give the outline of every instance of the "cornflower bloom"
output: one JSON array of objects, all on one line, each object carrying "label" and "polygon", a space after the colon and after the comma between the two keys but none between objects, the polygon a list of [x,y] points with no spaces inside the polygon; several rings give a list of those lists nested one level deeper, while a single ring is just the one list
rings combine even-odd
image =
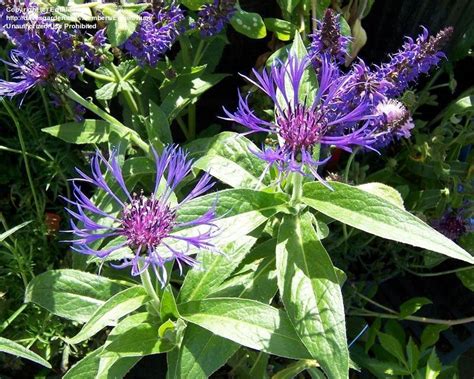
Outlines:
[{"label": "cornflower bloom", "polygon": [[74,79],[83,68],[85,58],[91,55],[90,48],[81,41],[82,37],[79,33],[71,34],[62,29],[60,25],[53,22],[45,13],[41,13],[38,7],[34,4],[26,3],[22,11],[21,6],[13,7],[14,11],[8,12],[4,9],[0,15],[0,29],[16,47],[10,55],[12,62],[7,64],[13,68],[14,73],[13,78],[17,81],[9,82],[2,80],[0,87],[0,96],[13,96],[24,93],[38,84],[43,84],[47,82],[54,82],[56,78],[60,76],[69,79]]},{"label": "cornflower bloom", "polygon": [[42,65],[34,60],[27,57],[21,52],[17,50],[12,50],[10,53],[10,58],[11,62],[4,61],[11,69],[13,82],[0,79],[0,96],[13,97],[19,94],[25,93],[34,87],[45,82],[50,78],[52,73],[50,67]]},{"label": "cornflower bloom", "polygon": [[314,33],[310,35],[311,43],[309,53],[314,66],[318,70],[321,66],[321,56],[323,55],[339,64],[344,64],[345,60],[348,55],[348,53],[350,38],[341,34],[340,23],[340,15],[331,9],[327,9],[322,20],[317,20],[317,27]]},{"label": "cornflower bloom", "polygon": [[411,135],[411,131],[415,126],[409,111],[400,101],[393,99],[387,99],[387,100],[380,101],[376,107],[377,114],[380,116],[378,121],[374,121],[373,136],[377,141],[373,144],[377,147],[383,147],[388,145],[394,138],[409,138]]},{"label": "cornflower bloom", "polygon": [[408,37],[400,50],[392,56],[390,62],[383,64],[376,70],[376,76],[393,84],[392,88],[387,91],[387,95],[396,96],[402,93],[409,85],[413,81],[417,79],[420,75],[428,72],[432,66],[436,66],[442,58],[447,57],[441,50],[447,44],[453,32],[453,27],[448,27],[440,31],[434,36],[430,36],[427,29],[422,26],[423,32],[414,40]]},{"label": "cornflower bloom", "polygon": [[[209,175],[205,174],[198,182],[192,191],[178,204],[173,204],[171,198],[175,189],[191,171],[192,161],[187,159],[187,154],[175,146],[167,146],[160,156],[153,150],[156,168],[156,178],[153,192],[147,197],[142,190],[139,194],[128,192],[116,153],[112,152],[111,157],[107,161],[98,150],[91,160],[91,177],[78,169],[80,178],[73,180],[73,188],[74,200],[67,200],[76,210],[65,209],[72,215],[71,231],[77,238],[71,241],[73,251],[105,259],[118,250],[127,247],[134,253],[123,259],[123,263],[113,266],[117,268],[131,267],[132,276],[138,275],[151,266],[162,284],[166,283],[166,271],[163,264],[174,259],[182,272],[182,264],[194,265],[198,262],[189,255],[190,247],[214,251],[215,247],[212,241],[217,227],[213,222],[216,218],[215,207],[212,207],[199,217],[193,220],[180,221],[178,216],[180,208],[186,203],[209,190],[213,185]],[[106,193],[121,209],[117,216],[99,208],[87,197],[80,187],[81,182],[89,183]],[[190,227],[204,227],[207,231],[201,228],[192,235],[178,233],[181,229]],[[105,179],[105,175],[110,175],[120,190],[114,192]],[[102,242],[100,248],[95,247],[97,242]],[[105,221],[95,221],[96,217]]]},{"label": "cornflower bloom", "polygon": [[137,29],[123,45],[123,48],[142,66],[149,65],[147,66],[155,67],[164,54],[169,50],[176,40],[181,31],[180,24],[184,19],[184,12],[174,3],[169,6],[161,6],[152,12],[144,12],[140,13],[141,21]]},{"label": "cornflower bloom", "polygon": [[267,121],[258,117],[248,104],[248,97],[244,98],[239,94],[239,104],[236,112],[232,113],[224,109],[228,120],[238,123],[249,129],[247,133],[262,132],[273,133],[277,135],[279,143],[276,148],[266,148],[261,152],[254,153],[262,159],[268,162],[269,166],[276,166],[281,173],[298,172],[304,175],[306,167],[312,175],[324,183],[317,171],[318,167],[328,160],[319,161],[313,157],[314,149],[319,145],[335,146],[350,152],[353,146],[361,146],[369,148],[373,141],[371,135],[367,131],[370,119],[376,117],[369,112],[369,105],[365,102],[359,102],[353,109],[346,113],[341,111],[342,107],[340,99],[348,77],[340,74],[339,70],[323,56],[321,66],[319,87],[313,99],[306,96],[301,96],[301,87],[305,82],[304,74],[310,63],[308,57],[300,59],[290,55],[286,63],[272,66],[270,70],[259,73],[254,69],[255,80],[246,78],[268,96],[275,105],[275,115],[274,122]]},{"label": "cornflower bloom", "polygon": [[207,37],[212,36],[221,32],[225,26],[230,20],[236,11],[235,5],[237,0],[214,0],[213,4],[205,4],[200,10],[198,14],[198,18],[194,26],[199,30],[202,37]]}]

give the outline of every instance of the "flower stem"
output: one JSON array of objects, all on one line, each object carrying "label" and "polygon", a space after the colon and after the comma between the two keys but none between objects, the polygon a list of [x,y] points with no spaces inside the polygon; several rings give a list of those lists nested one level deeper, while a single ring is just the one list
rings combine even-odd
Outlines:
[{"label": "flower stem", "polygon": [[20,144],[26,171],[28,180],[34,201],[38,219],[40,222],[42,219],[43,212],[36,194],[34,183],[29,164],[28,157],[21,127],[20,123],[17,118],[13,111],[6,101],[2,98],[2,103],[9,115],[13,121],[17,130],[18,137]]},{"label": "flower stem", "polygon": [[157,313],[159,316],[160,312],[160,300],[154,288],[148,269],[145,269],[140,275],[140,279],[141,277],[142,284],[147,293],[152,299],[152,305],[154,309]]},{"label": "flower stem", "polygon": [[87,68],[84,68],[84,73],[87,74],[87,75],[99,80],[109,82],[115,82],[115,80],[113,77],[101,74],[98,73]]},{"label": "flower stem", "polygon": [[134,143],[147,154],[150,154],[150,149],[147,143],[143,141],[137,132],[129,128],[123,124],[118,120],[97,106],[93,103],[85,99],[71,88],[64,94],[67,96],[106,121],[110,123],[113,128],[120,134],[129,136],[131,141]]},{"label": "flower stem", "polygon": [[303,191],[302,185],[303,181],[303,176],[299,173],[293,173],[292,176],[292,182],[293,186],[292,190],[291,203],[294,206],[299,204],[302,197]]}]

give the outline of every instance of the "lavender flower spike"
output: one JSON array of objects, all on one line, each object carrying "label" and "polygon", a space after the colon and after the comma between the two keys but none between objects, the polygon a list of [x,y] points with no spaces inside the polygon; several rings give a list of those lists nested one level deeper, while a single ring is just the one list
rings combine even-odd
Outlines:
[{"label": "lavender flower spike", "polygon": [[[91,255],[104,259],[120,249],[129,248],[131,252],[116,268],[132,267],[131,272],[135,277],[151,266],[162,284],[166,283],[166,271],[163,264],[174,259],[182,272],[182,264],[196,265],[197,261],[191,257],[189,251],[191,247],[207,250],[216,250],[212,240],[217,227],[213,223],[216,218],[214,206],[196,219],[180,222],[178,216],[179,210],[184,204],[209,190],[213,185],[210,176],[206,174],[198,182],[193,190],[177,206],[171,202],[171,196],[178,185],[191,171],[192,162],[184,151],[175,146],[167,146],[160,156],[153,150],[156,167],[156,176],[154,190],[149,196],[145,196],[142,190],[139,194],[128,192],[116,154],[112,152],[110,159],[106,160],[98,150],[91,161],[91,177],[77,169],[80,178],[73,180],[74,200],[66,200],[75,207],[75,210],[66,209],[72,216],[71,231],[76,238],[72,240],[72,249],[80,253]],[[99,208],[85,195],[80,186],[81,181],[91,184],[106,193],[121,209],[117,216]],[[196,227],[202,231],[186,235],[179,233],[181,228]],[[110,175],[120,190],[114,192],[105,179],[105,175]]]},{"label": "lavender flower spike", "polygon": [[393,88],[386,93],[390,96],[396,96],[402,93],[409,85],[413,81],[417,79],[420,75],[428,72],[432,66],[437,65],[442,58],[445,58],[445,54],[441,50],[447,44],[453,32],[453,27],[447,27],[434,36],[429,36],[428,30],[424,27],[422,33],[414,40],[408,37],[400,50],[392,56],[390,62],[384,64],[379,67],[376,73],[378,77],[393,84]]},{"label": "lavender flower spike", "polygon": [[317,28],[314,34],[310,35],[311,40],[310,51],[311,60],[316,69],[319,69],[321,62],[321,55],[326,55],[326,57],[340,64],[344,63],[348,53],[350,38],[341,34],[340,25],[340,16],[333,9],[327,9],[323,19],[317,21]]},{"label": "lavender flower spike", "polygon": [[143,12],[140,14],[141,18],[141,22],[137,29],[123,45],[123,48],[142,66],[148,65],[151,67],[155,67],[163,56],[172,46],[181,32],[180,25],[184,19],[184,12],[173,2],[168,6],[160,4],[157,9],[150,12]]},{"label": "lavender flower spike", "polygon": [[308,58],[300,59],[290,55],[287,62],[260,73],[254,70],[256,81],[246,78],[269,96],[275,105],[275,121],[271,122],[259,118],[249,106],[247,99],[239,95],[239,105],[236,112],[232,113],[224,109],[228,119],[249,128],[249,133],[260,132],[274,133],[278,138],[279,146],[255,153],[262,159],[266,160],[270,166],[276,166],[281,173],[297,172],[304,173],[306,168],[318,179],[324,182],[317,172],[318,166],[324,162],[313,159],[313,149],[319,144],[328,146],[333,145],[350,152],[353,146],[369,147],[374,141],[368,130],[369,121],[376,116],[370,114],[369,103],[360,101],[350,111],[345,111],[346,107],[342,100],[345,84],[349,80],[347,76],[340,76],[339,70],[329,63],[327,58],[323,57],[320,74],[320,85],[313,99],[300,96],[301,86],[305,84],[304,73],[310,63]]},{"label": "lavender flower spike", "polygon": [[219,33],[230,20],[236,11],[236,0],[214,0],[213,4],[205,4],[198,13],[198,18],[194,26],[199,30],[202,37],[208,37]]}]

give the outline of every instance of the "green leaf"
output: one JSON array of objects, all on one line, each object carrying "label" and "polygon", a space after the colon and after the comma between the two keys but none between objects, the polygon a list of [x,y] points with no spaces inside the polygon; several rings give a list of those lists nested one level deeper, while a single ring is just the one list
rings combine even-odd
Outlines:
[{"label": "green leaf", "polygon": [[[42,131],[69,143],[80,144],[87,144],[107,142],[112,129],[109,123],[105,121],[90,119],[88,119],[81,122],[70,122],[49,127],[43,128]],[[124,133],[119,133],[120,136],[124,136]]]},{"label": "green leaf", "polygon": [[[278,371],[274,376],[273,374],[272,379],[292,379],[299,376],[297,375],[306,370],[318,367],[318,363],[313,360],[302,360],[289,364],[285,369]],[[323,379],[325,376],[321,373]]]},{"label": "green leaf", "polygon": [[[214,242],[222,247],[233,242],[239,238],[248,234],[276,213],[276,212],[286,210],[288,198],[286,195],[256,191],[245,189],[232,189],[221,191],[200,197],[183,204],[178,211],[177,222],[187,222],[193,220],[202,215],[214,206],[216,207],[216,213],[218,217],[214,223],[219,227],[219,234],[215,237]],[[189,234],[198,232],[200,228],[190,228],[183,231]]]},{"label": "green leaf", "polygon": [[275,260],[276,239],[272,239],[261,244],[256,247],[246,256],[241,265],[232,275],[229,279],[224,282],[217,290],[210,295],[212,297],[236,297],[256,300],[268,304],[275,295],[277,291]]},{"label": "green leaf", "polygon": [[98,309],[111,297],[119,291],[123,290],[123,286],[109,279],[99,276],[76,270],[65,269],[63,270],[51,270],[37,276],[30,282],[25,292],[25,302],[33,302],[45,308],[52,313],[58,316],[83,323],[88,321],[97,309]]},{"label": "green leaf", "polygon": [[135,286],[126,289],[114,295],[98,309],[77,335],[67,341],[71,344],[76,344],[86,340],[105,327],[116,322],[122,317],[134,311],[146,303],[149,299],[145,289],[141,286]]},{"label": "green leaf", "polygon": [[110,343],[105,346],[103,351],[100,356],[104,358],[125,357],[142,357],[148,355],[163,353],[172,350],[176,345],[171,341],[165,338],[160,338],[158,331],[158,326],[152,323],[144,322],[134,326],[122,333],[109,336],[108,340]]},{"label": "green leaf", "polygon": [[233,341],[250,348],[263,351],[267,353],[294,359],[308,359],[310,355],[298,337],[286,314],[282,311],[270,306],[253,300],[230,298],[214,298],[184,303],[178,305],[179,312],[184,319],[210,331],[215,334]]},{"label": "green leaf", "polygon": [[[299,94],[299,99],[302,103],[311,104],[317,92],[319,86],[315,71],[311,65],[307,66],[303,74],[302,79],[300,83]],[[290,54],[300,59],[302,59],[308,55],[307,50],[303,41],[299,33],[296,33],[290,50]],[[287,91],[287,95],[291,100],[293,97],[293,86],[291,80],[287,77],[285,82],[285,86]],[[285,104],[285,102],[280,101],[281,105]]]},{"label": "green leaf", "polygon": [[204,4],[213,2],[211,1],[213,0],[181,0],[180,3],[192,10],[199,10]]},{"label": "green leaf", "polygon": [[167,285],[163,292],[161,299],[160,308],[160,316],[162,320],[175,319],[179,318],[179,314],[177,308],[176,302],[171,285]]},{"label": "green leaf", "polygon": [[432,346],[439,340],[440,333],[445,330],[449,329],[449,326],[440,324],[439,325],[433,324],[434,325],[429,325],[425,327],[421,335],[421,345],[420,350],[423,351]]},{"label": "green leaf", "polygon": [[237,12],[235,12],[230,22],[233,28],[238,32],[250,38],[255,39],[259,39],[264,38],[267,34],[265,24],[261,16],[257,13],[250,13],[245,11],[241,9],[237,5]]},{"label": "green leaf", "polygon": [[440,374],[442,369],[442,365],[438,358],[434,348],[433,348],[428,360],[426,368],[425,379],[436,379],[439,375]]},{"label": "green leaf", "polygon": [[209,145],[206,155],[197,160],[194,164],[195,167],[208,172],[218,179],[232,187],[241,188],[258,189],[264,184],[268,184],[270,180],[269,174],[265,172],[266,166],[265,162],[258,158],[250,151],[258,151],[258,148],[248,139],[236,133],[230,132],[223,132],[216,136]]},{"label": "green leaf", "polygon": [[116,96],[119,91],[119,83],[118,83],[112,82],[114,83],[107,83],[103,85],[99,88],[95,90],[95,96],[97,100],[109,100]]},{"label": "green leaf", "polygon": [[150,100],[149,103],[149,119],[150,121],[147,125],[147,131],[148,139],[152,142],[157,142],[161,144],[165,144],[172,143],[173,141],[170,128],[170,124],[164,111],[157,104]]},{"label": "green leaf", "polygon": [[414,342],[412,338],[410,337],[409,341],[406,347],[406,354],[408,358],[408,367],[411,372],[415,372],[418,366],[420,355],[420,351],[417,346]]},{"label": "green leaf", "polygon": [[402,304],[401,306],[400,304],[400,318],[404,318],[415,313],[425,305],[430,304],[432,304],[432,301],[424,297],[416,297],[411,299],[410,299]]},{"label": "green leaf", "polygon": [[112,21],[111,19],[107,26],[107,36],[110,42],[113,47],[117,47],[123,44],[133,33],[141,21],[141,17],[133,12],[129,10],[123,9],[119,9],[114,12]]},{"label": "green leaf", "polygon": [[100,353],[104,350],[102,346],[90,353],[80,361],[73,365],[63,377],[63,379],[89,379],[91,378],[100,379],[124,378],[125,374],[141,359],[138,357],[129,357],[121,359],[108,359],[104,362],[100,357]]},{"label": "green leaf", "polygon": [[369,358],[367,354],[363,352],[364,351],[356,346],[351,347],[351,355],[358,364],[364,368],[368,369],[372,373],[378,378],[392,378],[393,376],[400,375],[398,376],[410,375],[410,371],[405,367],[392,361],[390,362],[382,361],[377,359]]},{"label": "green leaf", "polygon": [[400,342],[396,338],[391,335],[380,332],[378,332],[378,337],[381,344],[385,351],[393,356],[401,363],[402,363],[406,368],[408,364],[405,357],[404,351]]},{"label": "green leaf", "polygon": [[468,270],[460,271],[456,272],[456,275],[461,281],[465,287],[472,291],[474,291],[474,266],[472,269]]},{"label": "green leaf", "polygon": [[329,378],[348,378],[349,366],[349,357],[345,327],[345,320],[344,307],[339,280],[329,256],[319,240],[313,228],[310,215],[307,213],[300,217],[292,216],[285,216],[279,230],[276,252],[276,261],[278,285],[286,311],[298,334],[313,358],[317,360]]},{"label": "green leaf", "polygon": [[320,183],[315,182],[304,184],[303,202],[324,214],[348,225],[383,238],[400,242],[427,249],[457,259],[470,263],[474,263],[474,257],[443,235],[410,213],[393,205],[378,196],[372,195],[360,189],[342,183],[334,182],[329,183],[333,190],[333,192]]},{"label": "green leaf", "polygon": [[289,41],[295,34],[297,27],[291,23],[287,21],[275,18],[264,18],[264,22],[268,30],[274,32],[279,40],[284,41]]},{"label": "green leaf", "polygon": [[404,205],[403,200],[399,192],[394,188],[389,186],[382,183],[371,182],[373,183],[368,183],[356,186],[360,189],[377,196],[398,207],[404,210]]},{"label": "green leaf", "polygon": [[182,74],[177,77],[172,83],[161,90],[161,94],[163,101],[160,107],[162,111],[166,114],[170,122],[175,119],[184,108],[196,101],[199,96],[222,80],[228,75],[224,74],[211,74],[199,72],[195,73]]},{"label": "green leaf", "polygon": [[302,0],[277,0],[277,2],[282,10],[283,10],[291,14],[296,7],[301,1]]},{"label": "green leaf", "polygon": [[204,379],[208,378],[217,370],[226,363],[229,358],[239,349],[239,345],[229,340],[214,334],[196,325],[189,324],[186,328],[180,349],[176,349],[168,355],[168,364],[169,370],[168,375],[168,379],[179,379],[183,378]]},{"label": "green leaf", "polygon": [[6,353],[32,361],[41,365],[48,368],[51,368],[51,365],[43,358],[37,354],[29,350],[23,346],[15,342],[5,338],[0,337],[0,352]]},{"label": "green leaf", "polygon": [[17,231],[21,229],[27,225],[31,223],[31,221],[26,221],[8,230],[1,234],[0,235],[0,243],[2,242],[11,235],[15,233]]},{"label": "green leaf", "polygon": [[200,263],[200,267],[189,271],[185,278],[183,285],[180,290],[178,301],[181,302],[201,299],[205,298],[219,287],[226,278],[232,273],[252,247],[256,240],[255,238],[246,236],[239,239],[238,242],[232,242],[223,249],[222,254],[218,254],[211,252],[203,251],[198,254],[197,259]]}]

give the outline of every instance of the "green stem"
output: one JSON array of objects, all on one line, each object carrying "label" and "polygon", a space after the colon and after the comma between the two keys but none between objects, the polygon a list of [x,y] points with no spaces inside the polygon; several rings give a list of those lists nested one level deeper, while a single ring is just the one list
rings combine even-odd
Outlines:
[{"label": "green stem", "polygon": [[353,312],[348,313],[349,316],[370,317],[377,317],[389,319],[400,319],[413,321],[431,324],[438,324],[451,326],[465,324],[474,322],[474,316],[466,318],[454,320],[448,320],[429,318],[425,317],[413,316],[400,317],[399,315],[382,313],[369,311],[365,309],[357,309]]},{"label": "green stem", "polygon": [[317,29],[317,0],[311,0],[311,4],[312,20],[312,25],[313,33],[316,33]]},{"label": "green stem", "polygon": [[43,212],[36,194],[35,188],[28,160],[28,156],[26,150],[26,146],[24,140],[22,131],[21,126],[16,116],[13,111],[5,100],[3,98],[2,102],[9,115],[12,119],[16,127],[19,140],[20,144],[28,180],[32,194],[36,209],[38,220],[42,221]]},{"label": "green stem", "polygon": [[106,75],[100,74],[87,68],[84,68],[84,73],[87,74],[87,75],[99,80],[109,82],[115,82],[115,78],[111,77]]},{"label": "green stem", "polygon": [[48,122],[48,126],[52,126],[52,121],[49,106],[44,90],[40,85],[38,88],[41,95],[41,96],[46,114],[46,115]]},{"label": "green stem", "polygon": [[201,39],[198,45],[193,62],[193,66],[198,66],[202,58],[203,53],[206,42],[204,39]]},{"label": "green stem", "polygon": [[123,81],[127,81],[129,79],[141,70],[141,68],[140,66],[136,66],[126,74],[122,79]]},{"label": "green stem", "polygon": [[455,273],[469,270],[473,270],[474,268],[473,266],[467,266],[461,268],[450,270],[440,272],[432,273],[422,273],[411,270],[405,267],[404,269],[410,273],[421,277],[433,277],[451,274]]},{"label": "green stem", "polygon": [[1,333],[18,317],[23,311],[27,306],[27,304],[22,304],[19,309],[18,309],[6,320],[0,325],[0,333]]},{"label": "green stem", "polygon": [[131,141],[134,143],[147,154],[150,154],[150,149],[147,143],[141,139],[137,132],[127,127],[115,118],[91,102],[86,100],[71,88],[65,94],[71,99],[75,101],[84,107],[111,124],[111,126],[117,130],[121,134],[129,135]]},{"label": "green stem", "polygon": [[291,200],[290,201],[293,206],[297,205],[299,204],[303,194],[303,190],[302,185],[303,181],[303,177],[301,174],[297,173],[293,173],[292,176],[292,184],[293,184]]},{"label": "green stem", "polygon": [[140,275],[142,283],[143,286],[147,293],[152,299],[152,305],[154,309],[157,313],[159,316],[160,312],[160,300],[154,288],[148,269],[145,269]]},{"label": "green stem", "polygon": [[191,104],[188,108],[188,135],[187,139],[189,140],[193,140],[195,138],[196,134],[196,104]]},{"label": "green stem", "polygon": [[[0,146],[0,151],[12,152],[13,153],[22,154],[24,153],[20,150],[9,148],[5,146]],[[26,153],[27,156],[35,159],[43,163],[47,163],[47,160],[41,157],[31,153],[27,152]]]},{"label": "green stem", "polygon": [[189,134],[185,123],[181,117],[179,115],[176,119],[176,120],[182,131],[187,141],[188,139],[189,141]]},{"label": "green stem", "polygon": [[344,179],[345,183],[348,183],[349,176],[351,167],[357,153],[358,153],[359,149],[359,147],[357,147],[353,149],[353,150],[347,161],[344,173]]},{"label": "green stem", "polygon": [[[121,92],[128,106],[132,112],[134,114],[138,114],[139,112],[138,106],[134,98],[130,92],[130,91],[126,90],[122,90]],[[125,81],[122,77],[116,66],[112,63],[110,67],[115,77],[115,81],[118,83]]]}]

